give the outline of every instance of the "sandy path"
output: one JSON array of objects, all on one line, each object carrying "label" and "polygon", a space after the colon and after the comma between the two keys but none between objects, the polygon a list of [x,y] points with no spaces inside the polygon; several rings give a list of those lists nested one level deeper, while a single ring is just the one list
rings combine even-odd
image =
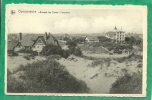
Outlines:
[{"label": "sandy path", "polygon": [[116,58],[127,57],[129,55],[125,54],[115,54],[111,55],[102,53],[103,54],[90,54],[83,52],[84,55],[89,57],[90,55],[90,57],[101,58],[110,58],[108,57],[112,58]]},{"label": "sandy path", "polygon": [[81,80],[85,82],[90,89],[90,93],[109,93],[110,88],[112,83],[114,82],[116,78],[112,77],[107,78],[106,76],[105,78],[105,74],[104,70],[101,70],[100,67],[94,67],[96,68],[86,66],[92,62],[91,60],[87,60],[87,61],[82,58],[74,57],[79,61],[74,62],[76,61],[70,61],[65,59],[61,59],[59,60],[60,64],[64,65],[71,75],[75,76],[76,78]]}]

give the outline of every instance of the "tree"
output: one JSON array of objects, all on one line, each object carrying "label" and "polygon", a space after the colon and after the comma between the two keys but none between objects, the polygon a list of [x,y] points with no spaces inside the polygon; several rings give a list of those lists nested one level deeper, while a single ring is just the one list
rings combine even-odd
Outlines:
[{"label": "tree", "polygon": [[78,44],[74,41],[70,40],[71,41],[67,41],[66,46],[67,44],[69,48],[72,47],[76,47],[77,45]]},{"label": "tree", "polygon": [[42,49],[41,54],[45,56],[51,55],[54,54],[61,55],[62,53],[62,48],[60,46],[56,46],[52,44],[48,45],[47,45]]},{"label": "tree", "polygon": [[134,43],[135,45],[136,39],[132,36],[131,36],[129,42],[129,44],[133,45]]},{"label": "tree", "polygon": [[80,48],[78,46],[76,49],[75,47],[74,55],[77,56],[82,56],[82,52]]},{"label": "tree", "polygon": [[128,44],[130,40],[130,38],[129,37],[125,37],[125,42]]},{"label": "tree", "polygon": [[104,36],[99,36],[98,38],[100,42],[110,42],[112,40]]},{"label": "tree", "polygon": [[65,41],[69,41],[72,40],[68,37],[64,37],[63,40]]}]

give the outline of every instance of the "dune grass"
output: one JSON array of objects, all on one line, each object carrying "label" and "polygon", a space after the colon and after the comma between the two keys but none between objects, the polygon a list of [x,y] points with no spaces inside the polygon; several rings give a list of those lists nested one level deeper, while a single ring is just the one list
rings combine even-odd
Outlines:
[{"label": "dune grass", "polygon": [[123,76],[117,79],[115,83],[113,83],[111,88],[110,91],[111,94],[141,94],[142,92],[142,73],[140,72],[136,73],[131,74],[133,75],[127,74],[126,74]]},{"label": "dune grass", "polygon": [[75,78],[76,77],[71,76],[64,66],[60,65],[59,63],[52,59],[48,59],[46,60],[45,60],[34,62],[31,64],[24,65],[20,65],[13,73],[9,73],[7,77],[7,92],[10,93],[87,93],[89,90],[84,82]]}]

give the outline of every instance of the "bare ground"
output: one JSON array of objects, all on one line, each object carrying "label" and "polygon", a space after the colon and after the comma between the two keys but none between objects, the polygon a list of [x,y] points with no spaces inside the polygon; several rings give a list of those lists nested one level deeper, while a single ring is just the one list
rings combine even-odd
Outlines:
[{"label": "bare ground", "polygon": [[127,57],[129,55],[127,54],[115,54],[111,55],[104,53],[97,54],[91,53],[93,54],[89,53],[83,52],[83,55],[90,57],[88,56],[92,57],[99,58],[110,58],[108,57],[112,58],[116,58]]},{"label": "bare ground", "polygon": [[[141,68],[137,68],[137,65],[140,63],[133,61],[134,62],[123,63],[119,63],[115,61],[112,60],[110,64],[110,66],[102,65],[104,66],[99,65],[95,67],[93,66],[89,66],[91,65],[93,61],[78,57],[74,56],[71,56],[67,59],[61,58],[61,59],[57,61],[62,65],[64,65],[71,75],[72,75],[78,79],[84,81],[87,85],[90,90],[90,93],[109,93],[111,86],[116,80],[117,78],[122,76],[123,74],[127,72],[131,74],[131,73],[139,71],[143,71],[142,70]],[[18,57],[7,57],[7,67],[11,72],[22,64],[22,65],[26,65],[27,63],[31,63],[38,60],[43,60],[46,58],[42,57],[35,57],[35,59],[27,60],[21,56],[16,56]],[[70,59],[73,58],[75,59]]]},{"label": "bare ground", "polygon": [[131,73],[136,72],[139,70],[141,71],[141,69],[138,69],[136,66],[139,64],[136,62],[132,62],[125,64],[127,63],[119,63],[115,61],[112,61],[109,67],[105,66],[103,66],[101,67],[100,65],[95,67],[87,66],[90,65],[91,65],[92,61],[77,57],[74,56],[75,60],[65,59],[63,58],[59,60],[60,64],[64,65],[69,72],[70,74],[74,76],[80,80],[84,81],[90,89],[90,93],[109,93],[111,86],[116,80],[118,78],[125,74],[127,72],[131,74]]}]

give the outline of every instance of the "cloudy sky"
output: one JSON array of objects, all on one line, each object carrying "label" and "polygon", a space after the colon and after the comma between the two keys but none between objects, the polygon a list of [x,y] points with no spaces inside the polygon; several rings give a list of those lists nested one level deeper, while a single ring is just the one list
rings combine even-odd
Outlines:
[{"label": "cloudy sky", "polygon": [[[143,10],[139,7],[127,7],[102,6],[103,7],[97,6],[98,7],[90,6],[78,6],[70,7],[64,6],[60,7],[56,6],[45,6],[39,5],[35,6],[23,5],[25,6],[8,5],[6,9],[6,31],[9,33],[20,33],[18,32],[27,33],[42,33],[46,32],[57,33],[69,33],[67,34],[74,33],[101,33],[113,30],[115,26],[120,30],[122,25],[122,30],[126,32],[131,32],[141,34],[143,33],[143,27],[145,19],[145,15]],[[19,13],[19,9],[21,11],[36,11],[36,13]],[[60,13],[38,13],[39,11],[46,12],[58,12]],[[16,11],[14,15],[10,14],[11,10],[12,10]],[[62,13],[60,12],[67,12],[69,13]]]}]

